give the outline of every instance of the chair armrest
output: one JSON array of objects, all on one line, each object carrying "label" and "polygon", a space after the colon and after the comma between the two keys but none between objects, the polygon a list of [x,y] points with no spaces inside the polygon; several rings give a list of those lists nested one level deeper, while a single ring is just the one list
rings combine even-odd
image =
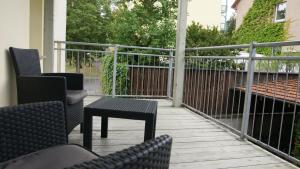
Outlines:
[{"label": "chair armrest", "polygon": [[135,168],[139,168],[144,169],[148,168],[155,169],[168,169],[169,167],[171,151],[172,142],[172,138],[168,135],[164,135],[159,137],[154,140],[143,143],[122,151],[111,154],[106,156],[100,157],[91,161],[85,162],[81,164],[68,168],[69,169],[116,169]]},{"label": "chair armrest", "polygon": [[17,82],[18,100],[19,104],[48,101],[61,101],[65,103],[66,101],[66,79],[63,77],[45,76],[21,76],[17,78]]},{"label": "chair armrest", "polygon": [[20,156],[53,146],[65,144],[67,143],[67,139],[65,121],[65,115],[62,102],[45,102],[26,104],[16,106],[0,108],[0,162],[6,161]]},{"label": "chair armrest", "polygon": [[58,76],[65,77],[67,80],[67,89],[70,90],[83,90],[83,74],[77,73],[44,73],[41,75],[46,76]]}]

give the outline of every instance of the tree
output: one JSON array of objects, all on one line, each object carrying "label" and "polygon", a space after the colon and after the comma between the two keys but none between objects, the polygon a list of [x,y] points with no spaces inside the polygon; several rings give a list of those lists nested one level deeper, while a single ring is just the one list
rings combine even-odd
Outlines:
[{"label": "tree", "polygon": [[132,1],[124,0],[116,2],[118,9],[112,12],[112,21],[109,28],[111,32],[109,39],[110,43],[122,44],[127,45],[150,46],[166,48],[175,46],[176,32],[176,23],[177,5],[177,1],[161,0],[136,0]]},{"label": "tree", "polygon": [[69,0],[67,4],[67,40],[69,41],[86,42],[105,43],[107,42],[107,38],[109,34],[109,30],[107,26],[110,22],[111,18],[110,0]]},{"label": "tree", "polygon": [[232,37],[236,28],[236,20],[235,16],[232,16],[227,22],[226,20],[226,24],[227,28],[225,34],[228,36]]},{"label": "tree", "polygon": [[[200,24],[195,22],[191,22],[193,23],[187,28],[187,47],[189,48],[198,47],[217,46],[226,45],[235,43],[231,36],[229,36],[223,32],[219,31],[217,27],[213,27],[211,28],[207,27],[205,28]],[[231,54],[231,50],[218,50],[220,51],[213,50],[215,51],[211,51],[205,52],[205,55],[220,55],[224,56]]]},{"label": "tree", "polygon": [[[203,26],[198,23],[194,22],[192,22],[192,23],[187,29],[187,47],[190,48],[198,47],[217,46],[226,45],[235,43],[234,39],[228,34],[218,30],[218,28],[216,27],[209,28],[209,27],[204,28]],[[208,68],[217,67],[221,68],[238,69],[236,68],[242,69],[243,65],[237,64],[234,60],[228,59],[223,60],[217,59],[204,59],[200,62],[188,62],[191,64],[196,64],[195,67]],[[227,49],[220,49],[218,50],[214,50],[196,51],[194,50],[187,53],[187,56],[196,56],[194,55],[201,56],[231,56],[235,55],[239,51]]]}]

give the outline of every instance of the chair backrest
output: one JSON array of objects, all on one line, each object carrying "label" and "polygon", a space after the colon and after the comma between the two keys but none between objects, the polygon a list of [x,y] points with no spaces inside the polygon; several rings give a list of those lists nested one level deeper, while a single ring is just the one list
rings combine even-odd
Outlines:
[{"label": "chair backrest", "polygon": [[9,50],[12,57],[13,62],[15,70],[17,76],[40,76],[41,74],[40,62],[39,58],[39,54],[37,49],[22,49],[10,47]]},{"label": "chair backrest", "polygon": [[26,104],[16,106],[0,108],[0,163],[26,154],[50,147],[67,143],[67,139],[65,121],[65,115],[63,106],[62,102],[52,101],[54,102],[45,102]]}]

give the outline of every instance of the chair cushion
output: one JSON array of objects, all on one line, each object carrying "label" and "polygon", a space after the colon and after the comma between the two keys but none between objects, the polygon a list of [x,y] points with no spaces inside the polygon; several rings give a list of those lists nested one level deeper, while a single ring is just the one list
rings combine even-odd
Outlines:
[{"label": "chair cushion", "polygon": [[60,146],[57,146],[42,150],[22,156],[15,159],[13,159],[3,163],[0,163],[0,168],[3,169],[60,169],[73,166],[73,165],[82,163],[83,162],[92,160],[99,157],[97,155],[93,153],[88,151],[81,147],[76,145],[64,145]]},{"label": "chair cushion", "polygon": [[75,104],[83,100],[88,94],[86,90],[67,90],[67,94],[66,99],[67,97],[67,103],[70,104]]}]

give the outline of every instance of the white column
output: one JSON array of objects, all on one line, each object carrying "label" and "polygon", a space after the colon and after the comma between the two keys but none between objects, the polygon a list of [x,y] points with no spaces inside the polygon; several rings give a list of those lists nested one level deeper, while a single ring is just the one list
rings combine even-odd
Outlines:
[{"label": "white column", "polygon": [[44,41],[43,45],[44,53],[43,55],[46,57],[43,61],[43,71],[46,72],[54,72],[54,58],[53,50],[54,46],[53,40],[54,42],[54,35],[53,37],[54,31],[54,0],[44,0]]},{"label": "white column", "polygon": [[[66,19],[67,1],[65,0],[44,0],[44,5],[45,3],[44,10],[44,56],[46,56],[46,59],[44,61],[44,72],[64,72],[65,70],[65,57],[63,52],[60,53],[62,53],[59,57],[57,53],[57,52],[54,51],[54,41],[65,41],[66,39]],[[64,46],[61,47],[64,48]]]},{"label": "white column", "polygon": [[185,55],[186,38],[187,20],[187,12],[188,0],[179,0],[178,3],[178,12],[177,25],[176,46],[175,68],[174,90],[173,91],[173,106],[176,107],[180,107],[182,103],[183,95],[184,81]]},{"label": "white column", "polygon": [[[66,41],[66,30],[67,12],[67,0],[54,0],[54,41]],[[65,72],[65,52],[63,51],[55,51],[54,54],[54,71],[57,72]],[[64,44],[60,44],[60,48],[65,48],[65,46]]]}]

